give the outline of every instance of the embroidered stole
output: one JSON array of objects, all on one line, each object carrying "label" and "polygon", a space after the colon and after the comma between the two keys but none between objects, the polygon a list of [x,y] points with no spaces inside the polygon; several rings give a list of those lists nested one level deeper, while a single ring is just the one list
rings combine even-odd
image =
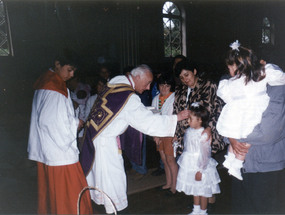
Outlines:
[{"label": "embroidered stole", "polygon": [[107,84],[100,94],[99,93],[97,98],[92,108],[87,121],[86,124],[82,143],[79,147],[80,153],[79,159],[83,170],[85,175],[87,176],[91,169],[95,159],[95,149],[93,144],[93,140],[112,122],[125,106],[128,100],[133,93],[135,93],[133,88],[129,85],[125,84],[114,84],[116,85]]}]

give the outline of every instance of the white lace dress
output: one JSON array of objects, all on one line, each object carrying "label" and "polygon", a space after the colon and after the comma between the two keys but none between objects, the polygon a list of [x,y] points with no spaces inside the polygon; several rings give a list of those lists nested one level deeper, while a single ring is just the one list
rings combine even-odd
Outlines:
[{"label": "white lace dress", "polygon": [[260,123],[261,119],[263,113],[267,107],[269,102],[269,97],[266,92],[267,88],[267,84],[272,86],[285,85],[285,74],[278,66],[271,64],[267,64],[265,67],[265,71],[266,77],[262,80],[258,82],[251,81],[245,85],[245,76],[238,78],[234,77],[228,80],[224,80],[220,81],[217,93],[218,96],[223,99],[226,104],[223,108],[218,120],[217,125],[217,130],[220,135],[237,139],[246,138],[253,130],[256,125]]},{"label": "white lace dress", "polygon": [[[220,182],[220,178],[216,168],[217,163],[211,156],[211,148],[210,141],[206,141],[207,137],[207,133],[202,135],[203,128],[198,129],[188,128],[185,133],[184,138],[184,150],[177,162],[179,166],[179,170],[178,172],[176,190],[180,192],[183,192],[187,195],[210,197],[214,194],[220,193],[220,189],[218,183]],[[195,175],[199,170],[202,174],[202,181],[195,181]]]}]

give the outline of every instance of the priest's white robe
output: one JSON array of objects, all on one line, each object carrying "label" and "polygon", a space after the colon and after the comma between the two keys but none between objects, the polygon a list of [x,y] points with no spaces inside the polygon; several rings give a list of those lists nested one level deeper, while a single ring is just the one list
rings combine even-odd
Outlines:
[{"label": "priest's white robe", "polygon": [[[177,116],[173,115],[169,116],[155,115],[142,104],[138,95],[132,94],[123,109],[113,121],[95,138],[93,142],[95,149],[95,160],[91,170],[87,176],[88,185],[98,188],[107,194],[112,200],[115,205],[117,211],[120,211],[124,209],[128,206],[126,177],[124,166],[123,157],[119,152],[116,137],[122,134],[126,130],[129,125],[145,134],[152,136],[174,136],[177,122]],[[90,190],[91,198],[98,204],[104,204],[107,213],[113,213],[112,206],[106,197],[101,193],[95,190]],[[128,79],[124,76],[117,76],[108,83],[113,84],[119,84],[121,83],[131,85]],[[130,79],[133,87],[134,85],[130,75]]]}]

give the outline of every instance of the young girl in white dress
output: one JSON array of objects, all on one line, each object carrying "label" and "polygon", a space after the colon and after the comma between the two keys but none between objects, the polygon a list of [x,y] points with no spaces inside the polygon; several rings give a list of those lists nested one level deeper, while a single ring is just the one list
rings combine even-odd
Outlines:
[{"label": "young girl in white dress", "polygon": [[[217,123],[217,130],[222,136],[235,139],[246,138],[253,130],[256,125],[260,123],[263,113],[267,107],[269,102],[269,97],[266,92],[267,88],[267,84],[274,86],[285,84],[285,74],[278,66],[271,64],[264,65],[256,56],[253,51],[247,48],[240,46],[240,42],[236,41],[230,45],[231,48],[226,59],[226,63],[228,67],[230,75],[233,77],[228,80],[221,80],[216,94],[223,99],[226,104],[223,109]],[[237,155],[230,144],[228,150],[228,154],[225,159],[224,166],[229,169],[229,173],[242,181],[241,170],[246,155]],[[249,148],[251,146],[247,144]]]},{"label": "young girl in white dress", "polygon": [[179,166],[176,188],[179,192],[183,191],[187,195],[194,195],[194,203],[192,215],[201,214],[207,214],[207,206],[208,198],[215,194],[220,193],[220,189],[218,183],[221,181],[216,168],[217,163],[211,156],[211,140],[207,140],[208,138],[206,133],[202,134],[205,127],[207,127],[207,122],[209,118],[209,113],[203,106],[198,103],[193,103],[190,107],[190,115],[188,119],[188,123],[190,127],[186,131],[184,137],[184,150],[177,162]]}]

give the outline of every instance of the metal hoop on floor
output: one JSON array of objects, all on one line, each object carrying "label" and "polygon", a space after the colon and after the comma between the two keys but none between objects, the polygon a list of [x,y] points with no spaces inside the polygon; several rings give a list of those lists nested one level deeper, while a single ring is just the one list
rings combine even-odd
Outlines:
[{"label": "metal hoop on floor", "polygon": [[111,199],[106,193],[99,189],[95,187],[89,186],[87,186],[83,188],[79,194],[77,204],[77,214],[80,215],[80,201],[83,193],[87,190],[96,190],[100,192],[105,195],[110,202],[115,215],[117,215],[117,211],[113,202]]}]

